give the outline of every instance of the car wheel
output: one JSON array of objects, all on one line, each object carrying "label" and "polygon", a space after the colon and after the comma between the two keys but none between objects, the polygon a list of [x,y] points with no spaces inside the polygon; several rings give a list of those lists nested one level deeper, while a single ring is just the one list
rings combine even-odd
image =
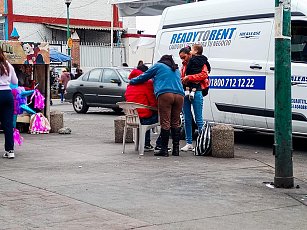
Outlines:
[{"label": "car wheel", "polygon": [[120,108],[112,108],[113,111],[117,114],[121,114],[123,110]]},{"label": "car wheel", "polygon": [[89,108],[85,101],[83,96],[80,94],[76,94],[73,99],[73,106],[74,110],[78,113],[85,113],[87,112]]}]

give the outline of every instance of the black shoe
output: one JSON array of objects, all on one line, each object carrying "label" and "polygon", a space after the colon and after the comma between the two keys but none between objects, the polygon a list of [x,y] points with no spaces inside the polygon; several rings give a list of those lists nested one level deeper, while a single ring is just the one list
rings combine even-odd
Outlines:
[{"label": "black shoe", "polygon": [[[154,153],[158,153],[161,149],[161,147],[160,146],[156,146],[154,149]],[[168,152],[171,152],[172,149],[169,147],[168,148]]]},{"label": "black shoe", "polygon": [[168,146],[170,130],[166,130],[161,128],[161,150],[157,153],[153,154],[156,156],[161,156],[168,157],[169,155],[168,150]]},{"label": "black shoe", "polygon": [[146,145],[144,146],[144,150],[145,152],[149,151],[153,151],[154,149],[154,147],[150,144],[151,145]]},{"label": "black shoe", "polygon": [[173,128],[171,129],[172,137],[173,147],[172,151],[172,155],[175,156],[179,156],[179,150],[180,134],[181,128]]}]

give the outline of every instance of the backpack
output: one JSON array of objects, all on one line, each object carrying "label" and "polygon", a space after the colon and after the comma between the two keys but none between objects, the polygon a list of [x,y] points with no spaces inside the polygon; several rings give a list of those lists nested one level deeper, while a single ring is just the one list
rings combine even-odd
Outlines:
[{"label": "backpack", "polygon": [[194,154],[196,156],[210,156],[212,152],[211,131],[211,126],[208,121],[205,121],[201,131],[196,140],[196,144]]}]

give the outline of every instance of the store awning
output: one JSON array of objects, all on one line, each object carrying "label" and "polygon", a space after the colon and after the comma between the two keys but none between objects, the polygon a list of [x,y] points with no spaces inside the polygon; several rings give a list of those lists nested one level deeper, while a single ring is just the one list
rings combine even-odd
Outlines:
[{"label": "store awning", "polygon": [[55,62],[66,62],[71,60],[72,58],[69,56],[60,52],[55,49],[50,48],[49,52],[50,54],[50,61]]},{"label": "store awning", "polygon": [[[111,29],[111,27],[101,27],[93,26],[75,25],[70,25],[70,29],[90,30],[92,30],[110,31]],[[53,29],[61,30],[66,31],[67,29],[67,25],[65,24],[43,24],[47,27]],[[115,32],[116,31],[120,31],[124,29],[122,28],[114,27]]]},{"label": "store awning", "polygon": [[111,0],[111,4],[116,4],[118,7],[120,12],[120,16],[124,17],[127,16],[150,16],[161,15],[163,11],[166,7],[183,4],[186,3],[186,0],[167,0],[169,1],[161,0]]}]

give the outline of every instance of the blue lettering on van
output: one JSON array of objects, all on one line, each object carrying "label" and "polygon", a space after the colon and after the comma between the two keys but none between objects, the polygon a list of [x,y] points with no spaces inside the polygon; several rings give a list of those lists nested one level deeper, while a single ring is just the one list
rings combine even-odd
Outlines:
[{"label": "blue lettering on van", "polygon": [[189,32],[188,34],[187,32],[186,42],[191,42],[191,41],[193,37],[193,32]]},{"label": "blue lettering on van", "polygon": [[209,40],[215,40],[216,35],[217,31],[218,30],[212,30],[210,35]]},{"label": "blue lettering on van", "polygon": [[190,42],[203,41],[211,41],[216,40],[214,41],[227,40],[231,40],[233,36],[233,35],[237,28],[223,28],[225,29],[220,29],[206,30],[189,32],[179,33],[173,33],[171,39],[170,44],[176,44]]},{"label": "blue lettering on van", "polygon": [[291,77],[291,81],[293,85],[298,84],[307,84],[307,76],[292,75]]},{"label": "blue lettering on van", "polygon": [[240,38],[253,39],[259,39],[261,34],[261,31],[256,31],[252,32],[240,32],[239,35]]},{"label": "blue lettering on van", "polygon": [[210,88],[217,89],[238,89],[257,90],[265,90],[266,82],[266,76],[210,76]]},{"label": "blue lettering on van", "polygon": [[173,34],[171,41],[171,44],[176,43],[177,35],[178,34]]},{"label": "blue lettering on van", "polygon": [[200,32],[194,32],[193,35],[194,33],[193,41],[194,43],[196,39],[199,33]]},{"label": "blue lettering on van", "polygon": [[181,39],[182,33],[179,33],[176,40],[176,43],[181,43]]},{"label": "blue lettering on van", "polygon": [[307,100],[302,98],[292,98],[291,101],[291,105],[292,109],[294,109],[307,110]]}]

